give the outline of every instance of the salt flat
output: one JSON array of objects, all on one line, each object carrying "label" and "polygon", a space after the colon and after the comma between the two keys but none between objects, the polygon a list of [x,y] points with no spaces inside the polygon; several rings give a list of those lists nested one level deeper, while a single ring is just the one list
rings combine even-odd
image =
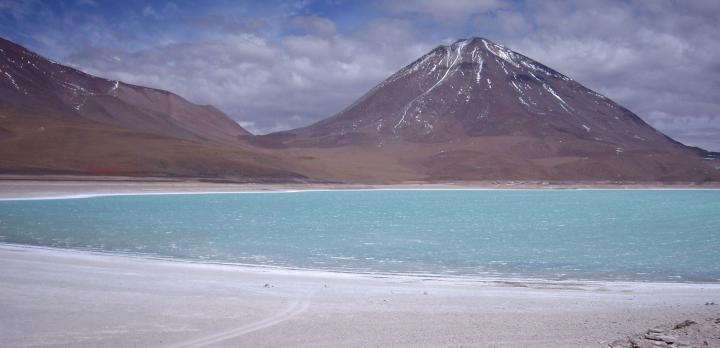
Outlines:
[{"label": "salt flat", "polygon": [[0,199],[16,199],[57,198],[119,194],[176,193],[231,192],[344,189],[511,189],[535,189],[539,188],[556,189],[621,189],[625,188],[682,189],[720,189],[720,184],[711,182],[702,184],[690,183],[666,183],[640,182],[636,183],[590,182],[558,182],[490,181],[404,182],[304,183],[218,183],[188,180],[176,180],[164,178],[124,178],[80,176],[50,176],[0,175]]},{"label": "salt flat", "polygon": [[[4,244],[0,248],[0,334],[3,346],[33,346],[116,347],[139,346],[195,347],[206,346],[417,346],[421,346],[562,347],[601,347],[618,338],[642,332],[657,325],[670,325],[688,319],[700,322],[720,316],[719,306],[708,306],[707,302],[720,302],[720,284],[690,284],[508,281],[465,278],[432,278],[351,274],[179,262],[19,246]],[[720,345],[720,338],[708,337],[710,346]]]}]

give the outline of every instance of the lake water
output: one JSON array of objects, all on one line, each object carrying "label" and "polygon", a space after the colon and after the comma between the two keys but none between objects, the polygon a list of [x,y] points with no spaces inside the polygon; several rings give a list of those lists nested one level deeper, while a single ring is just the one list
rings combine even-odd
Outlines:
[{"label": "lake water", "polygon": [[0,242],[218,262],[225,262],[341,271],[562,279],[704,282],[720,282],[720,190],[370,190],[263,193],[114,196],[75,199],[12,201],[0,201]]}]

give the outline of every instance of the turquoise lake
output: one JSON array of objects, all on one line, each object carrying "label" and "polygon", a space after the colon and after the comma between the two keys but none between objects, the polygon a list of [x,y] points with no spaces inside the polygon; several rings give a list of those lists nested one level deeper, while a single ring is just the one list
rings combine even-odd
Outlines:
[{"label": "turquoise lake", "polygon": [[364,191],[326,191],[255,193],[112,196],[76,199],[0,201],[0,242],[214,262],[224,262],[339,271],[560,279],[694,282],[720,282],[720,190],[368,190]]}]

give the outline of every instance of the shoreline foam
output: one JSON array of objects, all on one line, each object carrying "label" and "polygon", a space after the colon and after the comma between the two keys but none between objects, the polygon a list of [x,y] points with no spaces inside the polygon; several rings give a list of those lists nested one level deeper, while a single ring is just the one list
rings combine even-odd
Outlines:
[{"label": "shoreline foam", "polygon": [[429,183],[417,182],[385,183],[270,183],[213,183],[193,181],[153,181],[107,180],[94,181],[84,180],[38,180],[38,178],[14,179],[4,179],[0,174],[0,200],[74,198],[81,198],[111,195],[164,194],[196,194],[274,192],[306,192],[348,190],[480,190],[715,190],[720,189],[720,183],[699,184],[627,183],[545,183],[523,182],[433,182]]},{"label": "shoreline foam", "polygon": [[251,272],[276,273],[280,275],[287,274],[329,277],[373,278],[427,280],[446,282],[487,283],[511,283],[524,285],[531,284],[558,285],[617,286],[622,287],[643,286],[645,285],[670,288],[677,285],[695,285],[705,287],[716,287],[720,291],[720,281],[716,282],[629,280],[588,279],[578,278],[556,279],[537,277],[490,276],[467,274],[414,273],[348,270],[322,269],[260,264],[240,263],[195,259],[166,257],[157,255],[137,253],[78,249],[0,242],[0,250],[4,249],[45,251],[50,253],[67,254],[89,257],[93,256],[114,258],[114,257],[140,261],[173,263],[191,265],[229,267],[242,271]]},{"label": "shoreline foam", "polygon": [[530,192],[537,191],[718,191],[720,188],[673,188],[669,187],[665,188],[660,187],[652,188],[629,187],[627,188],[605,188],[601,187],[597,188],[489,188],[474,188],[470,187],[464,188],[384,188],[371,187],[367,188],[339,188],[317,189],[312,188],[304,189],[265,189],[230,191],[188,191],[136,192],[112,192],[104,193],[55,195],[43,196],[32,196],[28,197],[18,196],[0,197],[0,201],[60,200],[69,199],[83,199],[105,197],[130,196],[150,196],[173,195],[201,195],[224,194],[271,194],[294,193],[327,192],[361,192],[384,191],[514,191],[521,192],[526,191]]}]

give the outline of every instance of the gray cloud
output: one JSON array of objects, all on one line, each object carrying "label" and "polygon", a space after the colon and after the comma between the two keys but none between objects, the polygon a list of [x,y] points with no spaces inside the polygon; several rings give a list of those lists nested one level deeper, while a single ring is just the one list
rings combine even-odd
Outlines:
[{"label": "gray cloud", "polygon": [[47,13],[48,11],[47,7],[39,0],[0,0],[0,14],[7,15],[16,19],[21,20],[28,16],[41,12]]},{"label": "gray cloud", "polygon": [[298,16],[290,19],[288,27],[295,29],[300,29],[305,31],[308,33],[313,33],[323,35],[328,35],[336,33],[336,27],[334,23],[328,19],[316,16]]},{"label": "gray cloud", "polygon": [[467,18],[469,15],[495,10],[507,6],[506,2],[502,0],[456,0],[452,1],[442,0],[418,0],[414,1],[394,0],[389,0],[385,2],[388,9],[393,12],[404,13],[414,13],[428,15],[439,20],[454,20]]},{"label": "gray cloud", "polygon": [[479,31],[496,33],[498,39],[517,51],[540,61],[570,76],[591,88],[610,97],[639,115],[655,127],[683,142],[720,151],[720,103],[717,92],[720,88],[720,66],[716,57],[720,54],[720,37],[714,33],[720,25],[720,8],[711,5],[712,1],[588,1],[566,2],[527,1],[524,12],[510,12],[516,18],[509,20],[500,14],[478,16],[475,21]]},{"label": "gray cloud", "polygon": [[270,24],[266,21],[262,19],[253,19],[249,20],[230,18],[226,16],[218,15],[205,15],[192,21],[192,26],[200,29],[209,30],[218,30],[225,33],[256,33],[269,28]]},{"label": "gray cloud", "polygon": [[[272,25],[263,18],[235,19],[219,15],[197,18],[194,28],[216,33],[178,44],[176,40],[159,40],[147,47],[130,50],[89,45],[79,48],[67,57],[69,62],[92,73],[129,82],[171,90],[195,102],[216,105],[256,133],[303,126],[331,115],[348,105],[377,83],[441,42],[469,36],[485,36],[552,67],[626,106],[657,128],[683,142],[720,151],[720,60],[720,37],[715,33],[720,26],[720,8],[711,1],[549,1],[529,0],[519,4],[496,0],[482,1],[444,1],[422,0],[416,2],[388,1],[379,6],[384,12],[349,32],[337,28],[340,24],[319,16],[291,14]],[[460,29],[458,23],[470,23],[474,30]]]},{"label": "gray cloud", "polygon": [[170,90],[199,103],[218,106],[252,131],[261,133],[299,127],[332,115],[348,105],[374,85],[413,59],[431,48],[430,43],[416,42],[411,23],[401,20],[378,20],[368,24],[368,28],[343,36],[332,33],[330,23],[327,19],[316,17],[304,17],[290,22],[308,33],[284,36],[281,40],[273,41],[254,33],[228,34],[218,39],[161,45],[148,50],[128,51],[92,46],[86,46],[68,57],[69,62],[91,73],[132,83]]}]

